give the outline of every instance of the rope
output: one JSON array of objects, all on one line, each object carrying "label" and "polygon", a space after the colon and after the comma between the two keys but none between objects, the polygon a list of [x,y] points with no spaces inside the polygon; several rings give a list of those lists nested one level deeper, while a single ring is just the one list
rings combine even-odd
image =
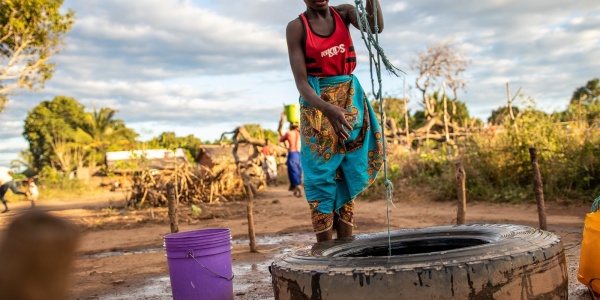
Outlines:
[{"label": "rope", "polygon": [[[373,94],[376,100],[379,100],[380,108],[380,119],[382,132],[383,146],[384,187],[385,186],[388,233],[388,256],[391,256],[391,241],[389,207],[390,202],[395,207],[393,200],[393,183],[388,179],[387,154],[385,136],[385,115],[382,95],[381,64],[383,64],[387,71],[399,77],[397,70],[405,74],[406,73],[392,65],[386,56],[383,50],[379,45],[378,33],[379,31],[377,20],[377,1],[373,1],[374,29],[374,34],[371,30],[367,16],[368,14],[361,0],[355,0],[356,8],[356,14],[362,38],[369,52],[370,72]],[[377,77],[377,91],[375,91],[374,70]],[[375,50],[375,55],[373,52],[373,47]]]}]

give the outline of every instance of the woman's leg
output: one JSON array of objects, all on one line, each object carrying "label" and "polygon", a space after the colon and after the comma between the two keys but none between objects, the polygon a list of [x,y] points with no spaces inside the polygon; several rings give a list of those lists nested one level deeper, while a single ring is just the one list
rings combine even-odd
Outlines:
[{"label": "woman's leg", "polygon": [[341,221],[340,221],[339,217],[336,213],[334,219],[334,227],[336,231],[337,236],[336,238],[338,239],[352,236],[353,232],[353,226],[345,222]]},{"label": "woman's leg", "polygon": [[354,216],[354,207],[355,201],[351,200],[342,206],[339,210],[339,215],[335,213],[334,222],[334,227],[336,231],[338,239],[352,236],[353,232]]},{"label": "woman's leg", "polygon": [[330,229],[324,232],[318,233],[316,235],[317,242],[328,241],[328,240],[332,240],[332,233],[333,231],[330,227]]},{"label": "woman's leg", "polygon": [[314,231],[316,235],[317,242],[327,241],[332,239],[333,230],[334,222],[334,212],[328,213],[323,213],[318,210],[319,205],[321,201],[316,200],[314,201],[308,201],[309,206],[311,213],[311,219]]}]

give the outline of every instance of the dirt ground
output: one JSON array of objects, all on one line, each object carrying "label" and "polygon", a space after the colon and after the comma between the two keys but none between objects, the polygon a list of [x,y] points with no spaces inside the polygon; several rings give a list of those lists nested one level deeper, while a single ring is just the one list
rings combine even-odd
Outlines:
[{"label": "dirt ground", "polygon": [[[69,291],[69,299],[171,299],[169,273],[163,245],[163,236],[170,233],[166,208],[135,210],[124,208],[123,192],[113,192],[89,199],[59,199],[40,202],[38,207],[55,215],[69,219],[81,227],[83,234],[74,268]],[[193,215],[188,206],[179,207],[180,231],[219,227],[231,229],[234,243],[232,253],[234,275],[234,292],[237,299],[273,299],[268,267],[272,260],[292,248],[313,243],[308,207],[304,198],[294,198],[284,185],[261,191],[256,197],[254,209],[255,227],[260,253],[249,253],[247,233],[246,202],[242,201],[198,205],[203,210],[200,215]],[[549,230],[562,237],[567,256],[570,299],[590,299],[584,286],[576,281],[583,221],[590,205],[552,202],[546,203]],[[389,206],[390,229],[415,228],[452,224],[456,216],[456,201],[436,202],[428,201],[425,194],[406,194],[397,190],[395,206]],[[511,204],[467,203],[467,223],[507,223],[537,226],[538,219],[536,204]],[[387,231],[386,202],[382,199],[359,200],[355,212],[356,224],[355,233],[363,233]],[[0,228],[4,230],[12,218],[28,209],[29,204],[25,202],[10,203],[11,212],[0,216]]]}]

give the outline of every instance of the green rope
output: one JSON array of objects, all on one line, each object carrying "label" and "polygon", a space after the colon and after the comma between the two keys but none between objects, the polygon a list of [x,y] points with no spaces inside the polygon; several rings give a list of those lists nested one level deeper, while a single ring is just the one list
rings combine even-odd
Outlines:
[{"label": "green rope", "polygon": [[[394,75],[399,76],[396,70],[406,74],[406,73],[392,65],[386,56],[379,44],[378,34],[379,30],[377,20],[377,8],[376,1],[372,2],[373,6],[374,24],[374,34],[371,30],[367,16],[367,12],[361,0],[355,0],[356,8],[356,14],[362,38],[369,52],[370,70],[372,89],[375,99],[379,100],[380,108],[380,119],[382,132],[383,148],[384,185],[385,185],[388,234],[388,256],[391,256],[391,241],[389,207],[390,202],[395,207],[393,200],[393,184],[388,178],[387,157],[385,136],[385,121],[384,102],[382,96],[381,64],[383,64],[387,71]],[[374,69],[378,80],[377,84],[378,90],[375,92]],[[375,50],[375,55],[373,52],[373,47]]]},{"label": "green rope", "polygon": [[591,212],[596,212],[598,209],[600,205],[600,195],[599,197],[595,199],[593,203],[591,208]]}]

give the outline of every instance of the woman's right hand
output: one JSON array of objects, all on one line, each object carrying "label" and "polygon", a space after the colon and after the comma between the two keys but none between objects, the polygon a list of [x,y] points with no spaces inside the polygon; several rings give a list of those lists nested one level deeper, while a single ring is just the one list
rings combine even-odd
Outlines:
[{"label": "woman's right hand", "polygon": [[343,140],[350,138],[350,133],[353,129],[353,127],[347,120],[346,116],[353,116],[357,114],[356,112],[352,112],[345,109],[332,104],[328,104],[322,112],[327,118],[332,126],[336,135]]}]

